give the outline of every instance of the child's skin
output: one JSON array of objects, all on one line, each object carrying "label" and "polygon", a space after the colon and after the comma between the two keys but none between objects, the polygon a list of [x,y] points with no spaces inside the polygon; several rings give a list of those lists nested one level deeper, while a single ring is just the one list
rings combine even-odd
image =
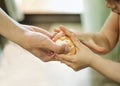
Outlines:
[{"label": "child's skin", "polygon": [[[97,53],[106,53],[110,51],[115,47],[119,40],[120,36],[120,25],[119,27],[120,21],[120,0],[116,1],[117,0],[106,0],[106,5],[107,7],[112,9],[113,12],[111,12],[107,20],[101,30],[97,33],[83,33],[77,34],[73,32],[68,30],[66,27],[62,26],[58,27],[60,28],[56,30],[55,31],[59,33],[60,31],[71,38],[76,47],[76,51],[75,55],[71,55],[59,54],[56,55],[56,59],[60,60],[63,64],[64,63],[73,69],[77,71],[87,67],[90,67],[94,69],[106,77],[107,77],[112,80],[116,82],[120,83],[120,63],[116,62],[113,61],[105,58],[103,58]],[[61,36],[56,34],[55,38],[53,39],[55,40]]]}]

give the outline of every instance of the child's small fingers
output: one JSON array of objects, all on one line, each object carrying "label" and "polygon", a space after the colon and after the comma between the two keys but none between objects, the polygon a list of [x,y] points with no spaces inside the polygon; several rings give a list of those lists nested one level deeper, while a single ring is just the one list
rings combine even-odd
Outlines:
[{"label": "child's small fingers", "polygon": [[56,28],[55,27],[54,32],[60,32],[61,31],[60,28]]},{"label": "child's small fingers", "polygon": [[73,61],[71,56],[70,55],[60,54],[61,55],[56,55],[56,59],[60,60],[61,61],[65,61],[72,62]]},{"label": "child's small fingers", "polygon": [[52,39],[54,41],[55,41],[61,37],[65,36],[66,35],[62,32],[60,32],[56,34]]},{"label": "child's small fingers", "polygon": [[74,33],[65,27],[61,25],[60,28],[66,35],[71,36],[71,34]]}]

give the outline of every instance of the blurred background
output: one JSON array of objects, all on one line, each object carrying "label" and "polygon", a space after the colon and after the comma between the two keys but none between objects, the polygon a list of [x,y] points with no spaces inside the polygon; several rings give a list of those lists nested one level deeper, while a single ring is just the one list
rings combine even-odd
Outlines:
[{"label": "blurred background", "polygon": [[[22,48],[16,44],[8,40],[1,36],[0,39],[0,47],[1,45],[0,54],[0,86],[119,86],[119,85],[111,81],[95,71],[95,70],[88,68],[82,70],[77,72],[75,72],[70,68],[65,65],[60,63],[61,62],[53,62],[55,61],[45,63],[41,61]],[[52,33],[53,29],[59,26],[60,25],[64,25],[70,29],[75,30],[79,32],[95,32],[99,31],[104,23],[110,12],[110,10],[105,7],[105,1],[103,0],[0,0],[0,7],[10,16],[19,23],[32,25],[44,28]],[[120,52],[120,48],[118,45],[115,49],[108,54],[102,56],[106,58],[111,57],[110,59],[117,61],[119,61],[118,57]]]}]

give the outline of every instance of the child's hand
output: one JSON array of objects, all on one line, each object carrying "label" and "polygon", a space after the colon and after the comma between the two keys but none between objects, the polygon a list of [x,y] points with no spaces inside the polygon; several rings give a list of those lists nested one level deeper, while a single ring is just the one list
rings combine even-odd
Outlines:
[{"label": "child's hand", "polygon": [[75,46],[71,39],[61,30],[58,28],[56,29],[54,29],[55,34],[54,32],[52,39],[52,40],[56,42],[57,44],[61,45],[65,44],[68,45],[69,49],[69,52],[65,54],[73,54],[71,55],[75,54],[76,51]]},{"label": "child's hand", "polygon": [[59,28],[55,28],[57,29],[54,29],[54,33],[52,37],[52,40],[55,41],[60,38],[66,35],[65,34],[62,30],[59,29]]},{"label": "child's hand", "polygon": [[[81,42],[86,46],[92,50],[93,52],[98,53],[105,53],[106,52],[106,48],[103,47],[99,45],[92,39],[91,34],[87,33],[79,33],[79,34],[75,32],[71,31],[65,27],[63,26],[59,26],[59,29],[57,29],[58,32],[61,31],[61,33],[68,36],[68,34],[70,38],[71,38],[71,34],[70,36],[69,33],[71,33],[75,34],[77,39],[79,39],[80,43]],[[55,37],[55,39],[59,38],[59,35]]]}]

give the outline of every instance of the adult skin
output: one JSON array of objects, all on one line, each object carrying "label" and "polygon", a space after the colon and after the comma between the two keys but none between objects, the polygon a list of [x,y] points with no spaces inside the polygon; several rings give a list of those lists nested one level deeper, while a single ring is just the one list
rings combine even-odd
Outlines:
[{"label": "adult skin", "polygon": [[36,56],[43,61],[49,61],[54,60],[54,53],[66,53],[65,49],[68,49],[64,47],[66,46],[65,45],[61,45],[61,46],[56,44],[56,43],[51,40],[52,35],[50,33],[43,29],[38,27],[28,25],[24,25],[20,24],[11,18],[0,8],[0,34],[6,38],[16,43]]}]

